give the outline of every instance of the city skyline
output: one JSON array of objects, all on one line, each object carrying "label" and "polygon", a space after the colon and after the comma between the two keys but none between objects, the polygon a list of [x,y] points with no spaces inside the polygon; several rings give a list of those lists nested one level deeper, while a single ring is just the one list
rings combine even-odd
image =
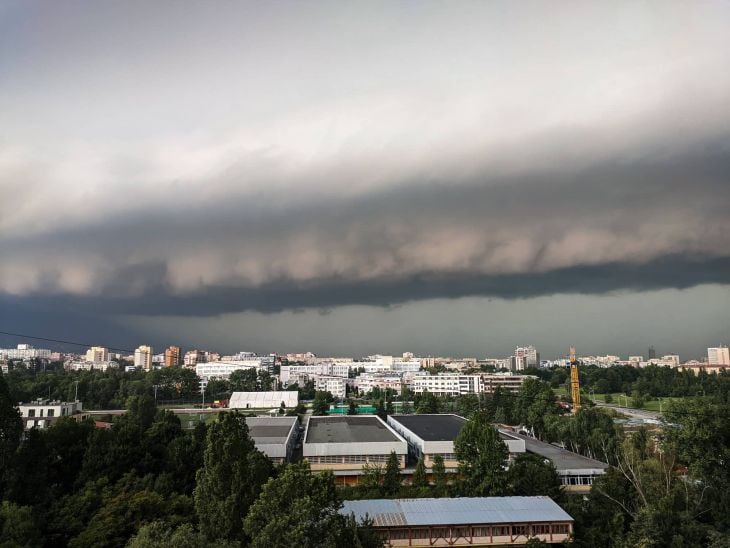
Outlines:
[{"label": "city skyline", "polygon": [[730,6],[671,2],[651,7],[638,5],[466,3],[459,9],[436,3],[228,5],[212,11],[196,4],[110,5],[8,2],[0,7],[0,197],[4,206],[0,221],[0,329],[103,343],[110,333],[126,347],[146,340],[156,347],[184,339],[199,347],[310,350],[324,354],[409,350],[427,355],[500,355],[522,343],[533,343],[547,355],[562,355],[570,343],[595,352],[645,353],[648,346],[689,357],[725,340],[730,328],[730,79],[726,29]]}]

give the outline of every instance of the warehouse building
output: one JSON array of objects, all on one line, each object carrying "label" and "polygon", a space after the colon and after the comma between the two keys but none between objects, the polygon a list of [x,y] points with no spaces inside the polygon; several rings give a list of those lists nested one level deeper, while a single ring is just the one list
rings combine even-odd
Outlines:
[{"label": "warehouse building", "polygon": [[[397,432],[407,440],[409,448],[409,454],[416,460],[423,456],[425,466],[430,469],[433,465],[433,457],[439,454],[443,459],[446,470],[454,470],[459,466],[454,451],[454,442],[459,433],[466,422],[466,418],[453,414],[422,414],[420,415],[393,415],[388,417],[388,424]],[[500,436],[511,454],[525,453],[525,442],[509,433],[500,431]]]},{"label": "warehouse building", "polygon": [[309,463],[312,470],[332,470],[339,482],[345,484],[356,483],[365,465],[385,466],[390,453],[394,451],[399,458],[401,469],[405,468],[408,449],[407,442],[396,432],[377,416],[328,416],[320,417],[314,416],[309,419],[306,428],[303,447],[303,456]]},{"label": "warehouse building", "polygon": [[257,449],[266,455],[276,464],[282,464],[290,461],[298,438],[298,419],[294,417],[246,417],[246,423],[248,427],[250,436],[253,440]]},{"label": "warehouse building", "polygon": [[340,513],[344,515],[353,515],[359,521],[367,517],[373,520],[373,528],[381,534],[387,547],[414,546],[516,546],[525,545],[531,537],[550,544],[559,544],[569,539],[573,531],[573,518],[548,497],[535,497],[503,497],[400,499],[388,499],[345,501]]},{"label": "warehouse building", "polygon": [[283,402],[285,409],[292,409],[297,407],[299,402],[297,391],[269,391],[265,392],[233,392],[229,401],[229,408],[234,409],[279,409]]},{"label": "warehouse building", "polygon": [[558,473],[564,490],[572,493],[581,494],[589,492],[595,480],[606,472],[608,464],[581,455],[554,445],[519,434],[510,432],[503,432],[524,441],[527,452],[535,454],[550,460],[554,465]]}]

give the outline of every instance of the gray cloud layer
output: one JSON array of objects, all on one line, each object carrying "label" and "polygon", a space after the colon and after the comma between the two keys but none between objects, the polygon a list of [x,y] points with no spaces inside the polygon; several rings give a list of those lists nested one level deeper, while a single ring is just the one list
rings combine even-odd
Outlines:
[{"label": "gray cloud layer", "polygon": [[[269,7],[226,14],[175,13],[165,42],[154,25],[171,15],[169,8],[115,13],[111,7],[84,10],[84,17],[56,20],[52,3],[35,15],[21,4],[7,9],[0,60],[0,144],[0,255],[0,290],[7,298],[142,314],[198,314],[364,304],[385,305],[426,298],[483,295],[513,298],[559,293],[603,293],[625,288],[637,290],[730,282],[730,57],[727,8],[665,4],[658,14],[627,5],[608,10],[583,7],[544,29],[540,17],[552,15],[547,4],[534,6],[527,18],[503,4],[470,4],[461,13],[433,5],[319,5],[309,14],[275,13]],[[135,40],[122,40],[122,24],[129,25]]]}]

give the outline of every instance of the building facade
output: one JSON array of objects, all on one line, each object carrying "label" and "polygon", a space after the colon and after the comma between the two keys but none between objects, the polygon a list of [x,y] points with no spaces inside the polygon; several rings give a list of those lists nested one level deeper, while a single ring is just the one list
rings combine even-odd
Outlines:
[{"label": "building facade", "polygon": [[141,368],[149,372],[152,368],[152,364],[153,350],[151,346],[142,345],[135,350],[134,357],[134,363],[135,367]]}]

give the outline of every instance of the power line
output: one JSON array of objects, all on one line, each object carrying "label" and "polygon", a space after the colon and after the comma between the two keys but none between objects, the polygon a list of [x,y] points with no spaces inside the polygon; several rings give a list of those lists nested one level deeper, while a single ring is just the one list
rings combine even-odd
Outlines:
[{"label": "power line", "polygon": [[[56,339],[46,337],[42,337],[25,334],[13,333],[4,331],[0,331],[0,334],[21,338],[31,339],[70,345],[88,347],[97,346],[98,344],[81,343],[81,342]],[[135,351],[130,349],[107,346],[106,348],[119,351],[132,353]]]}]

